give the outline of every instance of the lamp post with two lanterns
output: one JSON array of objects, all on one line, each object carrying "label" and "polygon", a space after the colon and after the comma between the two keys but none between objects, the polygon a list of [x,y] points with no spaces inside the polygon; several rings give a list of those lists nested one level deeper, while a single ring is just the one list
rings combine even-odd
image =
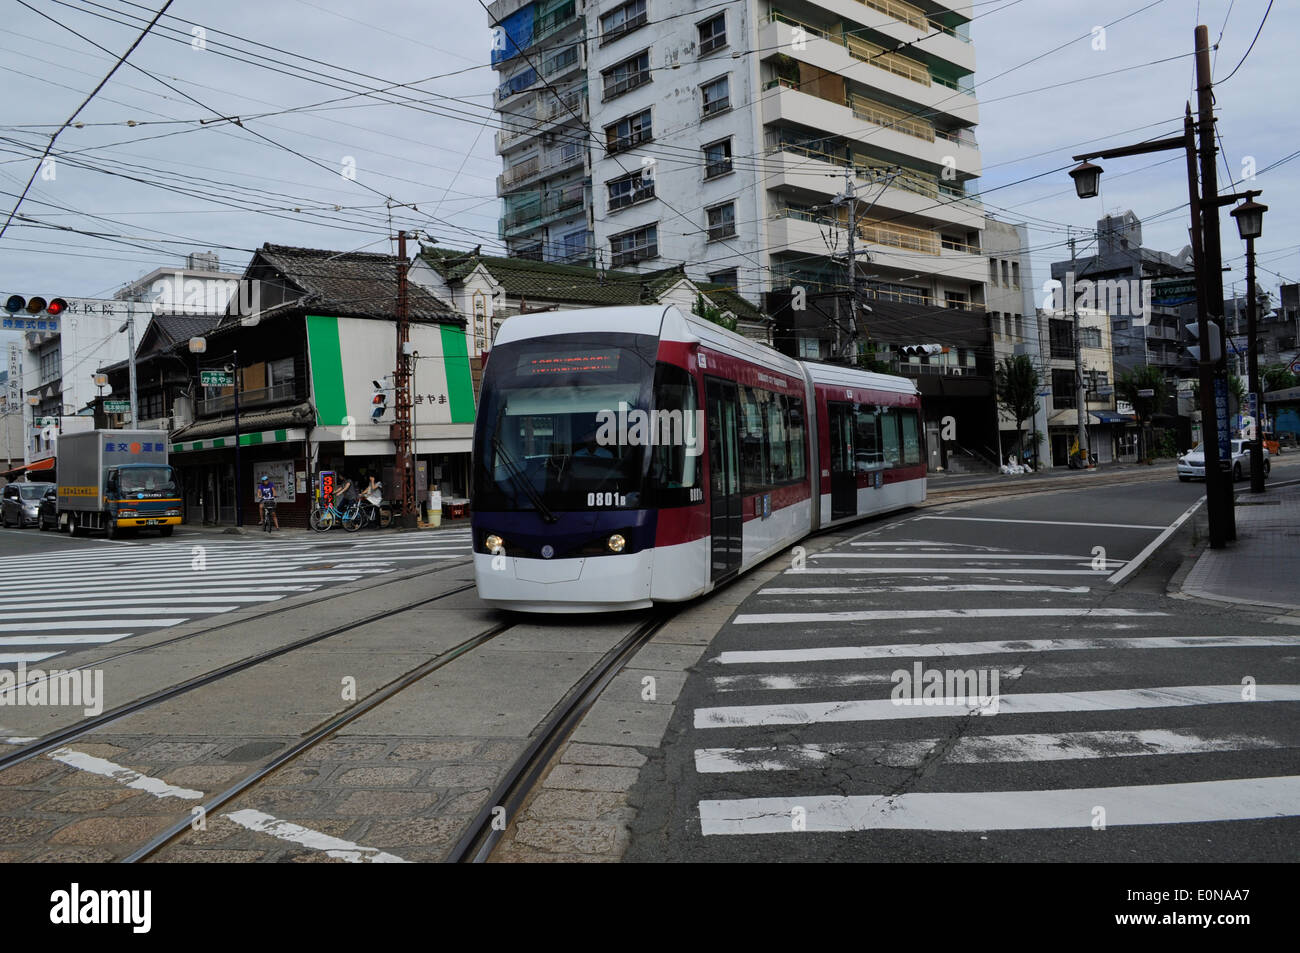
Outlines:
[{"label": "lamp post with two lanterns", "polygon": [[1265,407],[1258,374],[1258,350],[1256,338],[1257,300],[1255,281],[1255,259],[1254,242],[1262,233],[1262,218],[1268,207],[1252,200],[1257,191],[1247,192],[1247,200],[1230,213],[1236,220],[1240,236],[1246,244],[1248,299],[1247,331],[1248,343],[1248,388],[1256,403],[1251,415],[1254,421],[1254,433],[1250,443],[1250,477],[1252,494],[1265,492],[1263,465],[1262,432]]}]

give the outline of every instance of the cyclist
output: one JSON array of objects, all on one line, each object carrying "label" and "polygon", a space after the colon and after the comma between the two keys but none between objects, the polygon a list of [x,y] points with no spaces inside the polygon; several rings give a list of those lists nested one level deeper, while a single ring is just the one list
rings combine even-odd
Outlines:
[{"label": "cyclist", "polygon": [[267,512],[272,518],[276,530],[280,529],[276,512],[276,496],[275,487],[268,475],[263,474],[258,489],[261,520],[265,527]]}]

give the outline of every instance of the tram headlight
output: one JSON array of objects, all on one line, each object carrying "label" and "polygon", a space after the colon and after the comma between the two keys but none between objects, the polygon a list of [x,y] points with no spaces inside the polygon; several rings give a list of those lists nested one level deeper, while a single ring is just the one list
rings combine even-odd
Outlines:
[{"label": "tram headlight", "polygon": [[488,553],[495,555],[503,552],[504,542],[502,538],[494,534],[486,536],[485,545]]},{"label": "tram headlight", "polygon": [[607,545],[610,551],[616,553],[622,552],[625,547],[626,542],[623,536],[617,533],[610,536],[607,541]]}]

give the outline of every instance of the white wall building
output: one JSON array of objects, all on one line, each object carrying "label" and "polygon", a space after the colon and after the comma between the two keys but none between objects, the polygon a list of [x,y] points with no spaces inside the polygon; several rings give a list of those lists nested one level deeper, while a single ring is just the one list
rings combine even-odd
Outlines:
[{"label": "white wall building", "polygon": [[[577,238],[584,221],[596,260],[608,266],[656,269],[684,262],[692,278],[731,284],[753,302],[766,290],[798,283],[826,289],[845,285],[848,206],[832,202],[853,169],[861,268],[870,288],[899,300],[957,306],[982,304],[986,265],[980,251],[983,209],[968,187],[982,169],[973,130],[979,115],[971,85],[976,59],[968,34],[970,4],[924,0],[792,0],[777,7],[755,0],[705,7],[686,0],[500,0],[490,8],[497,30],[493,61],[500,73],[498,150],[504,162],[498,190],[506,201],[500,231],[510,253],[558,260],[589,251]],[[908,54],[888,52],[909,41]]]}]

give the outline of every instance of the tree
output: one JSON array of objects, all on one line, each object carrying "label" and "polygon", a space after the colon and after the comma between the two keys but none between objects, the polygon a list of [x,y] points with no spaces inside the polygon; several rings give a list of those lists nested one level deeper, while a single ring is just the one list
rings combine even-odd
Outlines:
[{"label": "tree", "polygon": [[1042,408],[1037,396],[1041,383],[1037,369],[1027,355],[1017,355],[1004,358],[995,369],[996,394],[998,403],[1016,422],[1016,445],[1018,455],[1022,444],[1023,421],[1035,416]]},{"label": "tree", "polygon": [[[1144,365],[1133,370],[1122,373],[1116,380],[1116,392],[1119,397],[1132,405],[1139,424],[1139,430],[1143,440],[1144,451],[1140,455],[1144,460],[1147,456],[1146,449],[1150,444],[1146,439],[1146,431],[1152,416],[1158,412],[1171,395],[1170,390],[1170,383],[1158,366]],[[1151,391],[1153,396],[1139,396],[1141,391]]]},{"label": "tree", "polygon": [[707,302],[702,294],[697,294],[696,303],[692,307],[692,313],[724,328],[729,331],[737,331],[738,319],[725,313],[719,308]]},{"label": "tree", "polygon": [[1287,365],[1278,363],[1261,369],[1261,378],[1265,392],[1269,391],[1292,388],[1300,385],[1300,379],[1290,371]]}]

